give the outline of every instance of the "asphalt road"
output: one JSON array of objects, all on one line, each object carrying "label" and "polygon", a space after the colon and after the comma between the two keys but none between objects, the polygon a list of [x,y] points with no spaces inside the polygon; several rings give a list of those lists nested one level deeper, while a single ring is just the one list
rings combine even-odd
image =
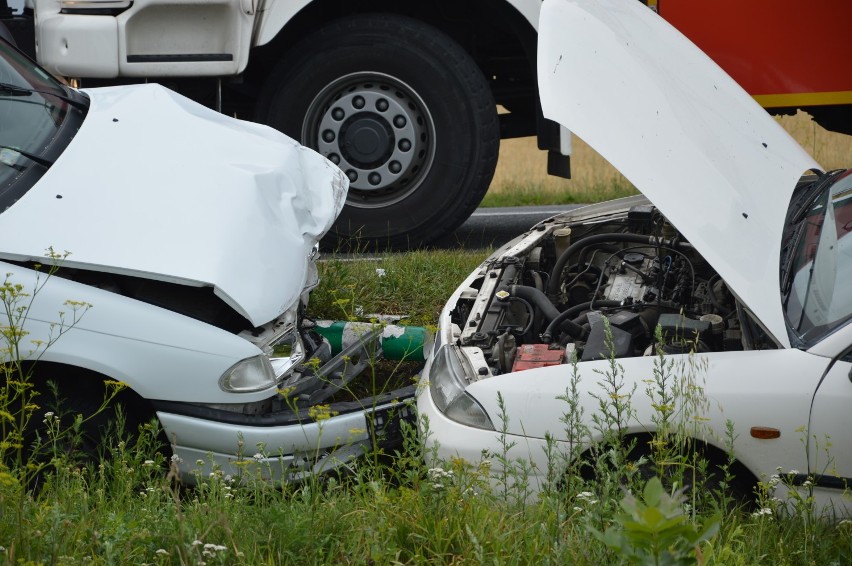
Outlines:
[{"label": "asphalt road", "polygon": [[577,208],[583,205],[560,205],[558,206],[540,206],[493,208],[479,208],[473,214],[459,229],[434,243],[431,247],[447,249],[460,247],[470,249],[500,245],[521,234],[540,221],[560,213]]}]

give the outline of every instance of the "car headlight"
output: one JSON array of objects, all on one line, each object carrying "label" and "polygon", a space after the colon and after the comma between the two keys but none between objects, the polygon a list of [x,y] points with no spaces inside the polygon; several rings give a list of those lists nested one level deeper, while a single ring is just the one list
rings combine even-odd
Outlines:
[{"label": "car headlight", "polygon": [[227,392],[238,393],[244,393],[262,390],[274,386],[278,380],[268,358],[264,354],[242,360],[233,366],[220,377],[219,384],[221,389]]},{"label": "car headlight", "polygon": [[443,345],[435,352],[429,372],[429,385],[431,396],[438,409],[450,419],[465,425],[488,430],[494,430],[493,424],[485,411],[477,401],[465,391],[467,382],[463,364],[455,350],[451,345]]}]

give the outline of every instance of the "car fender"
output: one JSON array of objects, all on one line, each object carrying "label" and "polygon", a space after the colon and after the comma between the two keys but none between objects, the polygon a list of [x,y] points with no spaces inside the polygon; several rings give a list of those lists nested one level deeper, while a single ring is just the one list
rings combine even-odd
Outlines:
[{"label": "car fender", "polygon": [[[734,446],[736,457],[758,477],[764,473],[774,473],[775,465],[787,469],[807,470],[807,460],[800,430],[808,425],[810,400],[830,360],[795,349],[760,351],[722,352],[705,355],[674,355],[665,357],[665,364],[672,364],[668,382],[670,386],[677,376],[691,376],[693,383],[704,388],[706,403],[686,426],[695,430],[693,436],[722,450],[726,449],[726,420],[733,422],[737,436]],[[569,410],[564,398],[571,379],[572,366],[560,365],[495,376],[472,384],[466,389],[485,409],[496,429],[523,436],[544,438],[547,433],[557,440],[566,440],[564,425],[559,419]],[[656,356],[616,359],[619,369],[615,382],[624,381],[617,395],[627,395],[636,387],[629,404],[635,415],[625,423],[628,434],[653,432],[654,401],[645,393],[647,388],[653,386]],[[600,400],[609,403],[609,392],[601,385],[612,368],[608,360],[579,362],[580,395],[584,424],[590,428],[593,442],[601,439],[592,419],[600,412]],[[753,436],[751,431],[757,427],[779,430],[779,438],[760,439]],[[499,392],[503,399],[503,413],[509,418],[505,424],[500,420],[501,410],[497,398]],[[763,469],[761,463],[772,462],[772,469]]]},{"label": "car fender", "polygon": [[[258,348],[244,339],[216,327],[171,311],[107,291],[34,270],[0,262],[7,275],[6,282],[22,284],[22,291],[33,296],[24,298],[22,305],[29,304],[24,329],[29,333],[21,344],[21,357],[33,358],[85,368],[125,383],[144,398],[178,401],[219,403],[244,403],[267,398],[276,391],[274,387],[254,393],[228,394],[217,386],[222,374],[240,360],[261,354]],[[37,348],[36,340],[42,341],[43,346]]]}]

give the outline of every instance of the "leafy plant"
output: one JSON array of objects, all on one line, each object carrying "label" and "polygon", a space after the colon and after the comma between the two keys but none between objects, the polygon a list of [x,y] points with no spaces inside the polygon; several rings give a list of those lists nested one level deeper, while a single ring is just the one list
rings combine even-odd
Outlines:
[{"label": "leafy plant", "polygon": [[683,506],[685,499],[680,492],[666,493],[659,478],[653,476],[645,485],[641,499],[630,493],[626,494],[620,504],[622,511],[614,516],[614,524],[602,533],[590,527],[591,533],[628,563],[653,566],[698,564],[700,555],[698,544],[713,537],[719,531],[720,517],[716,515],[705,519],[698,525],[693,524],[684,513]]}]

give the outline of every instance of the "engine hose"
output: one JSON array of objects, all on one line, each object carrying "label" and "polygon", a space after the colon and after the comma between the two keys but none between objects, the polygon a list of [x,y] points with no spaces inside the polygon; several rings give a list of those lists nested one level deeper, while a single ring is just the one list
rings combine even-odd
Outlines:
[{"label": "engine hose", "polygon": [[559,257],[551,272],[547,290],[549,296],[555,296],[560,292],[561,278],[562,272],[566,266],[572,254],[578,250],[590,245],[605,242],[625,242],[645,244],[655,247],[659,246],[674,247],[692,247],[687,243],[664,240],[651,236],[632,233],[608,233],[589,236],[581,239],[570,245]]},{"label": "engine hose", "polygon": [[575,338],[581,336],[586,330],[572,318],[582,311],[590,309],[593,305],[596,307],[616,307],[621,306],[621,302],[612,300],[598,300],[579,304],[565,310],[552,319],[541,336],[542,342],[547,343],[552,342],[554,332],[564,326],[566,331]]},{"label": "engine hose", "polygon": [[714,308],[724,317],[730,314],[732,310],[722,305],[715,292],[714,287],[715,283],[721,278],[717,273],[709,280],[707,285],[709,298]]},{"label": "engine hose", "polygon": [[539,309],[549,322],[560,314],[559,310],[552,304],[545,293],[534,287],[519,285],[510,285],[504,289],[512,296],[524,299]]}]

